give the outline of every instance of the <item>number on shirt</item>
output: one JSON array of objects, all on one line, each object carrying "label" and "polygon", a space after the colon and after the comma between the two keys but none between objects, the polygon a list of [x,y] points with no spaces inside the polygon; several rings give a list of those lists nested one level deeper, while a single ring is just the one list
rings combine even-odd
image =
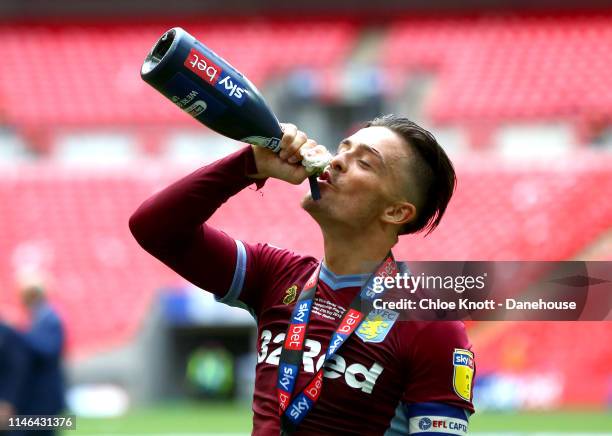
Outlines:
[{"label": "number on shirt", "polygon": [[[258,354],[258,363],[266,362],[266,363],[278,366],[279,364],[279,360],[282,349],[282,344],[285,338],[285,333],[280,333],[276,335],[272,341],[275,344],[281,344],[268,355],[270,340],[271,342],[272,334],[270,330],[263,330],[261,336],[261,341],[260,350]],[[306,339],[304,343],[303,366],[306,372],[314,373],[315,371],[314,359],[321,353],[321,343],[315,340]],[[317,364],[317,369],[322,363],[321,358]]]},{"label": "number on shirt", "polygon": [[268,345],[272,336],[272,333],[268,330],[263,330],[261,336],[261,341],[260,350],[258,354],[258,363],[260,363],[264,361],[268,352]]}]

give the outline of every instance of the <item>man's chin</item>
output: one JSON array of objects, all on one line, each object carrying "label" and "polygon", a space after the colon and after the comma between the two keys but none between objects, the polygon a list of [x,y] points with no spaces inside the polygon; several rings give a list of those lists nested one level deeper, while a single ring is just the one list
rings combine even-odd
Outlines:
[{"label": "man's chin", "polygon": [[322,199],[315,201],[312,197],[310,192],[303,197],[301,201],[301,205],[302,209],[306,211],[311,217],[311,218],[321,226],[323,223],[328,221],[330,217],[330,212],[326,206]]},{"label": "man's chin", "polygon": [[321,206],[323,206],[324,202],[322,198],[315,201],[312,197],[311,193],[309,192],[305,194],[301,201],[301,207],[309,213],[321,210]]}]

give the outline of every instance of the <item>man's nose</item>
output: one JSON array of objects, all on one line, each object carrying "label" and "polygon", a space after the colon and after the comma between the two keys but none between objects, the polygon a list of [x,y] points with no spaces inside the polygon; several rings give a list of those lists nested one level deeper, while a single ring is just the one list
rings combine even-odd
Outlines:
[{"label": "man's nose", "polygon": [[347,169],[346,158],[345,153],[337,153],[332,159],[330,163],[330,167],[334,170],[339,172],[343,172]]}]

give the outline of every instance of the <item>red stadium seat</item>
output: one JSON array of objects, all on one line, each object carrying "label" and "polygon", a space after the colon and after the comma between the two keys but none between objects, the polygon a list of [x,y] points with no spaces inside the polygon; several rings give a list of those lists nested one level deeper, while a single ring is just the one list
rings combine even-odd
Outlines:
[{"label": "red stadium seat", "polygon": [[[139,76],[140,67],[148,51],[164,31],[176,24],[160,24],[138,25],[132,23],[123,25],[86,26],[80,25],[0,25],[0,78],[0,106],[5,122],[22,127],[73,126],[96,126],[100,125],[170,123],[174,125],[193,123],[142,81]],[[309,21],[297,27],[291,22],[269,22],[265,20],[238,23],[204,20],[193,23],[180,23],[193,35],[228,60],[258,86],[267,79],[301,65],[316,68],[334,66],[345,60],[356,38],[355,26],[343,22]]]},{"label": "red stadium seat", "polygon": [[[494,373],[529,376],[533,375],[552,374],[557,377],[561,393],[558,401],[566,406],[583,406],[587,404],[607,404],[609,392],[609,364],[612,360],[612,350],[609,345],[612,341],[612,332],[607,322],[507,322],[481,325],[478,331],[473,332],[472,337],[478,359],[478,374],[484,375]],[[488,328],[495,331],[492,335],[487,332]]]},{"label": "red stadium seat", "polygon": [[[140,325],[156,289],[181,280],[144,252],[130,236],[127,223],[128,217],[143,200],[185,170],[142,166],[139,174],[128,174],[125,169],[88,170],[40,164],[0,173],[0,214],[3,219],[3,230],[0,234],[0,249],[7,261],[0,263],[0,289],[13,289],[14,274],[25,265],[33,264],[50,273],[52,297],[66,316],[71,337],[72,350],[79,353],[129,339]],[[404,260],[561,260],[571,258],[609,229],[612,218],[612,205],[608,200],[612,192],[611,158],[586,153],[567,160],[530,165],[505,163],[489,158],[485,165],[473,158],[457,162],[459,180],[458,189],[439,228],[429,236],[404,236],[395,250],[396,258]],[[318,227],[297,204],[308,186],[294,186],[270,180],[262,191],[244,190],[213,216],[210,222],[234,237],[252,242],[263,241],[320,257],[322,245]],[[0,307],[16,307],[16,294],[0,292]]]},{"label": "red stadium seat", "polygon": [[428,114],[439,123],[481,120],[521,120],[565,118],[571,120],[593,113],[612,119],[612,59],[609,54],[612,50],[612,14],[601,14],[537,16],[506,15],[495,17],[429,18],[408,18],[393,24],[384,43],[382,59],[385,66],[409,70],[426,68],[437,74],[439,80],[428,104]]}]

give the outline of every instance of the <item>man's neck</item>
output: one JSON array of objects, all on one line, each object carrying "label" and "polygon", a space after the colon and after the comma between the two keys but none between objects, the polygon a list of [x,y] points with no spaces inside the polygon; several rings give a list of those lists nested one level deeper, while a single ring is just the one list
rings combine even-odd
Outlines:
[{"label": "man's neck", "polygon": [[328,270],[338,275],[369,273],[386,257],[394,243],[389,238],[384,235],[376,234],[361,234],[348,237],[324,231],[324,262]]}]

